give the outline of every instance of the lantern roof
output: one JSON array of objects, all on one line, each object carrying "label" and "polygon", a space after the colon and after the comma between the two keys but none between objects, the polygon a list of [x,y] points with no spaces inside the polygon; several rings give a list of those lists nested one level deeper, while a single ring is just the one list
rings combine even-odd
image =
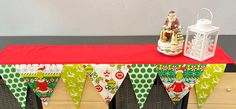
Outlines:
[{"label": "lantern roof", "polygon": [[210,33],[214,32],[219,31],[219,27],[214,26],[210,26],[207,28],[201,28],[196,25],[192,25],[187,28],[191,31],[193,31],[199,33],[204,33],[202,34],[206,33]]}]

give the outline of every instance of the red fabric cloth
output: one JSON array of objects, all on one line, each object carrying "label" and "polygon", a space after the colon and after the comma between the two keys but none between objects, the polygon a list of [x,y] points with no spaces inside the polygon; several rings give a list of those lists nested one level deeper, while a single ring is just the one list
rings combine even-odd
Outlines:
[{"label": "red fabric cloth", "polygon": [[217,46],[215,55],[214,57],[202,62],[197,61],[184,56],[181,54],[177,56],[166,56],[156,51],[157,44],[140,44],[134,45],[130,45],[12,45],[7,47],[0,52],[0,64],[58,64],[84,64],[88,63],[99,64],[117,64],[121,63],[126,64],[146,64],[144,63],[151,64],[188,64],[195,63],[199,64],[203,63],[207,64],[216,63],[235,63],[233,59],[228,56],[219,46]]}]

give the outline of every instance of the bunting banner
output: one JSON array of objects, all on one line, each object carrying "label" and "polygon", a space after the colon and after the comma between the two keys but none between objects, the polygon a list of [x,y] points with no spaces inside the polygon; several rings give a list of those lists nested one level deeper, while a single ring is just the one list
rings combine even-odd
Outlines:
[{"label": "bunting banner", "polygon": [[220,79],[223,74],[226,67],[226,64],[208,64],[205,69],[203,73],[200,78],[198,83],[196,83],[195,87],[197,100],[198,106],[199,107],[203,107],[201,106],[205,103],[207,99],[213,91],[215,87],[218,83]]},{"label": "bunting banner", "polygon": [[140,109],[144,109],[144,105],[156,78],[158,74],[170,98],[174,104],[177,104],[193,87],[195,84],[196,96],[197,100],[199,109],[205,103],[207,99],[213,91],[215,87],[219,81],[225,70],[226,64],[64,64],[18,64],[14,65],[0,65],[0,75],[4,81],[23,109],[26,107],[26,103],[27,87],[29,86],[41,100],[43,104],[47,105],[52,94],[56,86],[59,79],[61,78],[77,108],[78,109],[80,108],[80,103],[84,88],[85,83],[87,76],[92,79],[92,83],[105,102],[109,103],[118,90],[126,76],[128,72],[129,74],[130,80],[137,99],[138,105]]},{"label": "bunting banner", "polygon": [[117,91],[122,83],[127,74],[129,70],[130,66],[129,64],[87,64],[89,65],[85,65],[85,70],[88,74],[89,76],[92,80],[92,82],[96,89],[100,94],[104,100],[108,103],[110,102]]},{"label": "bunting banner", "polygon": [[132,64],[130,69],[129,71],[129,75],[132,85],[133,88],[137,99],[139,108],[142,109],[147,98],[156,78],[157,74],[154,64]]},{"label": "bunting banner", "polygon": [[73,101],[74,101],[77,108],[78,109],[80,108],[80,102],[82,95],[86,79],[87,75],[87,73],[85,71],[85,67],[81,64],[65,64],[63,68],[63,70],[61,76],[62,79]]},{"label": "bunting banner", "polygon": [[176,104],[191,90],[194,85],[198,80],[202,73],[205,68],[206,65],[202,64],[180,64],[161,64],[156,66],[157,71],[160,78],[169,96],[173,102],[175,104]]},{"label": "bunting banner", "polygon": [[56,86],[60,77],[60,76],[63,66],[62,64],[21,64],[16,66],[17,71],[22,75],[20,76],[24,77],[25,82],[28,84],[28,85],[35,93],[41,100],[44,105],[48,105],[48,104],[49,99],[53,93],[54,89]]}]

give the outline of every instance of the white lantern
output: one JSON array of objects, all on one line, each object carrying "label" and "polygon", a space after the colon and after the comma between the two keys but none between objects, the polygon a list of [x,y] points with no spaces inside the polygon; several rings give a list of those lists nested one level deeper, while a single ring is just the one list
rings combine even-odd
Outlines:
[{"label": "white lantern", "polygon": [[189,26],[187,29],[185,44],[184,51],[184,55],[191,58],[195,59],[199,61],[203,61],[214,56],[218,38],[219,31],[219,27],[213,26],[212,25],[213,14],[212,13],[209,9],[205,8],[203,8],[199,11],[205,10],[209,12],[211,16],[211,19],[199,19],[199,12],[197,18],[197,23],[194,25]]}]

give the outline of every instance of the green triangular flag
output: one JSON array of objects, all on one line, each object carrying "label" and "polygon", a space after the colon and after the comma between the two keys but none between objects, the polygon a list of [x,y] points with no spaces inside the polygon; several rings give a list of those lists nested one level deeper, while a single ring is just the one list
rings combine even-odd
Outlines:
[{"label": "green triangular flag", "polygon": [[153,64],[132,64],[130,69],[128,73],[129,73],[130,78],[135,94],[138,101],[139,108],[142,109],[146,100],[153,85],[157,75],[157,70],[156,72],[155,65]]},{"label": "green triangular flag", "polygon": [[61,77],[73,101],[74,101],[77,108],[78,109],[80,108],[80,102],[82,95],[84,87],[87,74],[85,71],[85,70],[82,64],[65,64],[63,68],[63,73],[62,71]]},{"label": "green triangular flag", "polygon": [[157,64],[156,68],[158,72],[158,74],[162,82],[164,87],[168,94],[174,104],[178,104],[181,100],[193,87],[200,77],[206,65],[204,64]]},{"label": "green triangular flag", "polygon": [[60,77],[63,65],[61,64],[18,64],[20,65],[15,65],[18,71],[24,79],[25,81],[34,92],[41,100],[44,105],[48,105],[49,101],[50,96],[51,97]]},{"label": "green triangular flag", "polygon": [[0,65],[0,74],[8,87],[19,103],[21,107],[21,108],[25,109],[26,104],[27,88],[27,84],[25,82],[23,76],[22,78],[19,72],[18,73],[14,65]]},{"label": "green triangular flag", "polygon": [[196,91],[196,95],[199,109],[204,103],[205,103],[207,99],[213,91],[215,87],[218,83],[220,79],[224,72],[226,65],[227,64],[208,64],[205,69],[200,78],[198,83],[196,83],[195,87]]}]

